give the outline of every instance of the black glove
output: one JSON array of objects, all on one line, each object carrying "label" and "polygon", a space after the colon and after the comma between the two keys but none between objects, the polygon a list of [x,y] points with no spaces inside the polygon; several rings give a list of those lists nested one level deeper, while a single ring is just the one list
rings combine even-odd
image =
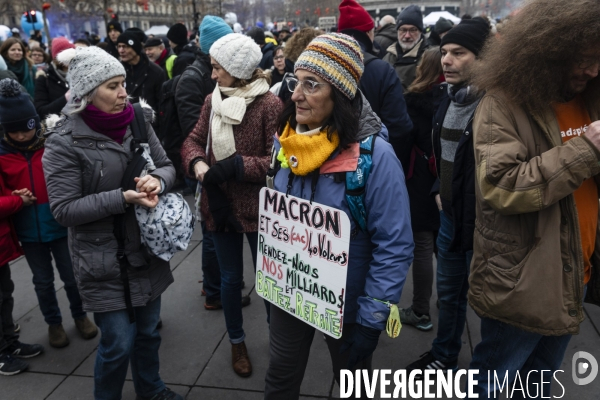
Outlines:
[{"label": "black glove", "polygon": [[211,167],[209,169],[205,174],[203,181],[203,183],[217,185],[221,184],[228,181],[236,178],[236,173],[237,169],[236,164],[236,160],[238,156],[220,161]]},{"label": "black glove", "polygon": [[203,184],[203,188],[208,199],[209,209],[213,217],[215,227],[217,232],[223,232],[227,231],[232,232],[240,232],[244,230],[233,214],[230,203],[225,193],[216,185],[206,184],[204,179]]},{"label": "black glove", "polygon": [[357,364],[371,355],[376,349],[381,331],[376,329],[357,324],[349,336],[345,340],[340,349],[340,353],[343,353],[349,349],[349,355],[347,369],[354,370]]}]

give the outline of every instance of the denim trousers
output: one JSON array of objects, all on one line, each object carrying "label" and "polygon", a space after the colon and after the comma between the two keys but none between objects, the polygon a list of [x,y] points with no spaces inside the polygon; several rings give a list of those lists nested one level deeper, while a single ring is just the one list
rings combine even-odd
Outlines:
[{"label": "denim trousers", "polygon": [[18,339],[19,335],[14,332],[14,323],[12,315],[14,304],[14,299],[12,295],[14,291],[14,283],[11,278],[11,272],[9,264],[0,265],[0,348],[0,353]]},{"label": "denim trousers", "polygon": [[[565,353],[572,335],[554,336],[544,336],[540,334],[525,331],[502,322],[488,318],[481,318],[481,342],[476,346],[469,368],[480,370],[474,379],[478,381],[475,392],[482,399],[507,398],[504,394],[500,396],[501,389],[498,385],[504,385],[504,393],[510,393],[518,372],[525,394],[520,390],[513,391],[511,399],[534,398],[550,398],[551,383],[554,371],[559,370]],[[516,383],[516,389],[521,388],[521,384]],[[507,383],[502,382],[508,377]]]},{"label": "denim trousers", "polygon": [[203,289],[206,295],[206,301],[213,302],[221,299],[221,273],[213,239],[213,233],[207,230],[204,222],[201,223],[203,236],[202,245],[202,261],[203,283]]},{"label": "denim trousers", "polygon": [[468,280],[473,252],[450,252],[449,250],[454,232],[454,225],[451,218],[441,211],[440,216],[440,228],[437,240],[438,253],[437,260],[437,291],[440,304],[437,335],[433,342],[432,353],[434,357],[450,367],[455,367],[462,344],[461,339],[465,327],[467,306]]},{"label": "denim trousers", "polygon": [[54,283],[54,269],[52,263],[53,256],[60,277],[64,284],[64,288],[70,305],[71,314],[74,319],[86,317],[86,314],[83,310],[82,302],[77,287],[68,246],[68,238],[64,237],[50,242],[23,242],[22,246],[26,259],[33,274],[33,282],[41,311],[47,324],[54,325],[62,323],[62,316],[58,303]]},{"label": "denim trousers", "polygon": [[[265,379],[265,400],[280,400],[299,399],[300,390],[309,358],[310,350],[315,334],[319,341],[324,336],[330,354],[335,381],[340,385],[340,370],[348,368],[349,349],[341,354],[340,350],[345,338],[351,335],[356,323],[344,323],[341,339],[335,339],[327,335],[317,332],[315,328],[276,306],[274,304],[271,308],[271,319],[269,333],[269,351],[270,357],[269,364]],[[356,369],[372,370],[372,355],[356,365]],[[367,399],[363,384],[361,391],[362,399]]]},{"label": "denim trousers", "polygon": [[156,326],[160,318],[161,298],[159,297],[143,307],[134,307],[136,322],[130,323],[128,313],[126,309],[116,311],[94,314],[94,320],[101,332],[100,341],[95,362],[94,377],[94,400],[121,400],[122,390],[126,377],[129,363],[131,364],[132,376],[136,393],[140,397],[151,397],[164,389],[165,385],[159,376],[159,349],[161,342],[161,338]]},{"label": "denim trousers", "polygon": [[[214,243],[221,272],[221,298],[229,339],[232,344],[239,344],[245,340],[245,334],[243,328],[243,319],[241,303],[241,289],[243,278],[243,241],[244,233],[230,232],[213,232],[212,234]],[[258,232],[247,232],[245,234],[249,242],[254,268],[256,271],[256,264]]]}]

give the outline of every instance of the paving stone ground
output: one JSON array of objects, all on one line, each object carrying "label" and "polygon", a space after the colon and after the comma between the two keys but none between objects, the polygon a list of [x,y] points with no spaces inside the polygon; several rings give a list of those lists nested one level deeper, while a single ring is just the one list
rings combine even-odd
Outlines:
[{"label": "paving stone ground", "polygon": [[[230,346],[227,338],[222,311],[208,311],[204,309],[201,293],[201,235],[198,228],[187,251],[177,254],[171,262],[175,282],[162,297],[162,315],[161,376],[168,386],[189,400],[258,400],[263,398],[264,378],[268,362],[268,330],[264,305],[254,291],[252,262],[247,244],[245,250],[245,293],[249,293],[253,303],[243,310],[248,349],[254,368],[251,378],[241,378],[235,375],[230,366]],[[46,353],[30,360],[30,371],[11,377],[0,376],[0,400],[76,400],[93,399],[93,370],[98,340],[84,341],[78,336],[69,312],[67,299],[60,279],[56,284],[58,298],[64,319],[63,323],[71,341],[70,345],[63,349],[55,349],[48,346],[47,328],[37,303],[31,278],[31,271],[23,257],[11,264],[13,279],[16,284],[14,317],[21,326],[21,341],[28,343],[39,343],[45,345]],[[584,386],[575,385],[571,376],[573,355],[579,351],[589,352],[600,361],[600,307],[585,305],[587,317],[581,327],[580,334],[572,338],[561,368],[565,371],[557,375],[564,388],[563,399],[587,400],[600,398],[600,376],[591,384]],[[403,368],[429,349],[435,336],[437,319],[436,294],[434,289],[431,311],[435,329],[424,333],[407,326],[403,328],[399,337],[393,340],[383,334],[374,356],[374,367],[395,370]],[[334,380],[325,343],[317,334],[314,340],[309,363],[301,390],[301,399],[339,399],[339,388]],[[480,340],[479,319],[469,307],[462,349],[459,359],[459,368],[468,368],[474,347]],[[410,306],[412,297],[412,279],[409,275],[400,304],[401,308]],[[135,393],[129,376],[123,391],[123,400],[135,400]],[[560,397],[563,391],[559,385],[554,385],[552,395]]]}]

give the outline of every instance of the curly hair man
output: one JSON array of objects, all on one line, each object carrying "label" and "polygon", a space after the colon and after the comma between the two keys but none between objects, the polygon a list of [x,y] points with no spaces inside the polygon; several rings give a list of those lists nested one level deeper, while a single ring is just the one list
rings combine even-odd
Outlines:
[{"label": "curly hair man", "polygon": [[504,28],[500,37],[487,43],[473,77],[476,86],[486,91],[474,118],[474,144],[476,167],[476,221],[468,300],[481,318],[481,342],[475,349],[470,368],[479,370],[477,391],[480,398],[497,398],[499,387],[493,385],[507,377],[509,387],[520,377],[527,376],[527,393],[542,391],[541,397],[549,396],[553,373],[560,368],[571,335],[579,333],[579,325],[584,320],[583,300],[600,305],[599,259],[595,244],[597,239],[600,172],[600,77],[600,10],[597,0],[572,0],[566,8],[563,0],[532,0]]}]

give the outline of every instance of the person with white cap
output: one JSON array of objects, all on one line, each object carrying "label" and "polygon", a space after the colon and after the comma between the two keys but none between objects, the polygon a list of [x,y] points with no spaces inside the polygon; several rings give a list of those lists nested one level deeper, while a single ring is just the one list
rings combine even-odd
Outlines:
[{"label": "person with white cap", "polygon": [[[96,47],[62,51],[57,60],[70,68],[68,77],[72,95],[60,118],[47,119],[48,132],[43,162],[51,210],[57,221],[68,228],[74,271],[83,302],[84,310],[94,313],[94,319],[101,332],[94,373],[94,399],[99,400],[120,399],[130,363],[137,400],[175,400],[183,398],[167,388],[159,375],[159,349],[161,340],[157,327],[160,317],[161,295],[173,281],[169,263],[151,253],[142,245],[140,230],[135,213],[127,212],[133,204],[153,208],[158,204],[159,196],[169,191],[174,183],[175,171],[160,144],[151,125],[153,111],[141,100],[141,114],[129,103],[125,85],[125,70],[122,64],[108,53]],[[122,188],[122,180],[134,152],[132,124],[146,130],[151,158],[156,168],[150,174],[132,179],[130,184],[135,190]],[[121,247],[115,235],[116,220],[125,219],[125,244]]]},{"label": "person with white cap", "polygon": [[243,328],[241,288],[243,276],[243,239],[246,234],[255,263],[257,249],[259,196],[269,165],[277,118],[282,107],[280,100],[269,91],[269,78],[258,66],[262,58],[260,47],[249,37],[239,34],[231,33],[217,40],[210,48],[211,63],[213,68],[212,77],[217,83],[213,93],[206,98],[197,124],[182,146],[182,159],[187,174],[202,182],[201,212],[206,224],[206,230],[213,232],[213,239],[221,272],[221,298],[229,339],[232,345],[232,362],[234,371],[240,376],[245,377],[252,375],[252,367],[245,344],[245,334]]}]

